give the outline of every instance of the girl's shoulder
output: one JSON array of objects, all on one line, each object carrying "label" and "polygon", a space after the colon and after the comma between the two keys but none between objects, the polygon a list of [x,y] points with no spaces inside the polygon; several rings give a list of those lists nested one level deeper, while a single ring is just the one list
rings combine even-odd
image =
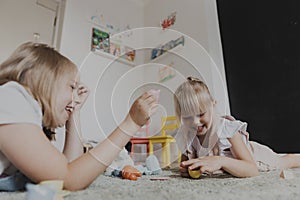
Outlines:
[{"label": "girl's shoulder", "polygon": [[13,81],[10,81],[0,86],[0,90],[1,94],[3,93],[12,94],[16,94],[16,92],[19,93],[28,93],[25,88],[24,86],[17,82]]},{"label": "girl's shoulder", "polygon": [[233,120],[224,118],[220,118],[220,127],[218,132],[219,138],[229,138],[233,137],[236,133],[240,131],[242,132],[246,132],[247,127],[247,123],[239,120]]},{"label": "girl's shoulder", "polygon": [[25,101],[31,104],[35,104],[32,102],[36,102],[36,101],[30,93],[26,90],[24,86],[14,81],[10,81],[0,86],[0,92],[2,99],[1,97],[0,101],[2,100],[1,104],[4,103],[8,103],[10,100],[11,102],[10,104],[17,102],[21,103]]},{"label": "girl's shoulder", "polygon": [[32,123],[37,124],[41,127],[42,113],[41,108],[38,103],[33,97],[25,88],[25,87],[18,83],[13,81],[10,81],[0,86],[0,114],[1,112],[0,119],[0,124],[9,123],[28,122]]}]

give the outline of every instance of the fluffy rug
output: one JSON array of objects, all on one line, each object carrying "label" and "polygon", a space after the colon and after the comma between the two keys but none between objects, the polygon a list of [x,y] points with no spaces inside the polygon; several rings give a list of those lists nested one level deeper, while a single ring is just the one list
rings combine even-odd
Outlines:
[{"label": "fluffy rug", "polygon": [[[251,178],[236,178],[229,175],[222,175],[206,176],[199,179],[193,179],[183,178],[178,174],[177,170],[164,170],[162,176],[171,178],[168,180],[151,180],[154,176],[143,176],[136,181],[130,181],[116,177],[112,177],[101,175],[86,189],[81,191],[74,192],[63,198],[67,200],[93,200],[97,199],[114,200],[132,200],[137,199],[150,200],[173,199],[171,200],[184,199],[198,199],[213,200],[220,199],[225,200],[230,199],[269,200],[284,200],[299,199],[300,197],[300,169],[288,170],[295,176],[290,179],[284,179],[279,177],[280,171],[273,171],[262,173],[260,176]],[[16,192],[10,193],[4,192],[0,192],[0,200],[24,200],[26,196],[26,192]]]}]

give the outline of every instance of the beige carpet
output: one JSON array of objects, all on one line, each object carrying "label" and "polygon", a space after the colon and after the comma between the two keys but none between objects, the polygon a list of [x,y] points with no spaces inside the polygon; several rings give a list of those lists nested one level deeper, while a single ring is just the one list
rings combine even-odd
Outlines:
[{"label": "beige carpet", "polygon": [[[291,179],[283,179],[279,177],[279,171],[274,171],[263,173],[260,176],[251,178],[235,178],[229,175],[207,176],[197,180],[193,179],[181,178],[176,170],[164,171],[162,176],[172,177],[171,179],[163,181],[154,181],[150,180],[153,176],[143,176],[136,181],[125,180],[115,177],[99,176],[93,184],[83,191],[73,192],[63,199],[70,200],[96,200],[100,199],[111,200],[133,200],[137,199],[148,200],[161,200],[170,199],[174,200],[181,199],[190,200],[195,199],[216,200],[220,199],[225,200],[233,199],[250,200],[285,200],[300,199],[300,169],[296,169],[294,170],[288,170],[293,173],[295,177]],[[16,192],[12,193],[0,192],[0,200],[25,200],[26,192]]]}]

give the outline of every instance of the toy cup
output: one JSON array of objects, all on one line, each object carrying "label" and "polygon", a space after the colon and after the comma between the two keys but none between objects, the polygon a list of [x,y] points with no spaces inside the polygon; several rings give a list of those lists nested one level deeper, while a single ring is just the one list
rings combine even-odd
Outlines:
[{"label": "toy cup", "polygon": [[45,180],[47,181],[43,181],[39,183],[39,185],[43,185],[48,187],[58,192],[62,190],[63,190],[63,181],[61,180]]},{"label": "toy cup", "polygon": [[26,196],[26,200],[42,200],[40,199],[47,200],[52,200],[56,199],[57,195],[57,192],[53,189],[49,187],[42,185],[36,185],[29,183],[27,183],[26,186],[27,191]]}]

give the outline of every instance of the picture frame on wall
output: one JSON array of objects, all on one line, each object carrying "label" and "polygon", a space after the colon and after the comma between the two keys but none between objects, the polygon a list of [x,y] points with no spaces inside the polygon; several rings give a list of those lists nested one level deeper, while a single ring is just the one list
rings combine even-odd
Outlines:
[{"label": "picture frame on wall", "polygon": [[122,53],[122,58],[123,58],[131,62],[134,62],[136,54],[135,48],[134,50],[133,48],[126,46],[125,46],[121,49],[123,49],[124,53]]},{"label": "picture frame on wall", "polygon": [[96,52],[94,53],[114,59],[118,58],[117,61],[127,62],[127,64],[134,64],[135,59],[136,57],[136,53],[135,49],[126,45],[122,44],[122,41],[115,41],[110,38],[110,34],[104,30],[94,27],[92,29],[91,47],[91,51]]},{"label": "picture frame on wall", "polygon": [[110,37],[109,33],[108,33],[104,31],[94,27],[92,30],[91,51],[102,51],[108,53],[110,53]]},{"label": "picture frame on wall", "polygon": [[160,56],[170,50],[176,47],[181,44],[183,46],[184,46],[185,40],[184,41],[184,36],[182,36],[174,40],[170,40],[170,41],[164,44],[162,44],[157,47],[152,49],[151,52],[151,60],[152,60]]},{"label": "picture frame on wall", "polygon": [[116,43],[110,42],[110,54],[111,54],[118,57],[121,56],[121,46],[120,45]]},{"label": "picture frame on wall", "polygon": [[121,57],[121,58],[131,62],[134,62],[136,54],[135,50],[133,48],[110,41],[110,54],[111,54],[117,57]]}]

